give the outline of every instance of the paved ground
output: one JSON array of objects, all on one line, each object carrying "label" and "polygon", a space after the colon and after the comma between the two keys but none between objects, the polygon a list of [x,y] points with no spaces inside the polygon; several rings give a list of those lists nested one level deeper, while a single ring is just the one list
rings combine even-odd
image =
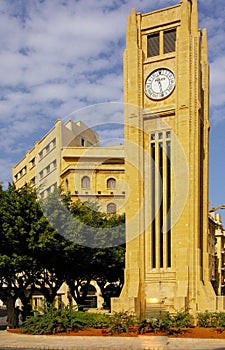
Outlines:
[{"label": "paved ground", "polygon": [[49,349],[92,350],[92,349],[97,350],[177,350],[175,349],[184,350],[225,350],[225,340],[219,339],[218,340],[212,339],[184,339],[153,336],[129,337],[94,337],[82,336],[84,337],[76,336],[38,336],[15,334],[4,331],[0,331],[0,349],[4,348],[36,349]]}]

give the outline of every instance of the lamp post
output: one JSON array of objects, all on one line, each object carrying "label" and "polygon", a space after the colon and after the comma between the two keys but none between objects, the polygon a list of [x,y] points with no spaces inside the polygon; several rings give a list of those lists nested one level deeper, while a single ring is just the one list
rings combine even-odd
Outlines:
[{"label": "lamp post", "polygon": [[225,209],[225,204],[222,204],[216,207],[212,207],[209,209],[209,213],[214,212],[220,209]]}]

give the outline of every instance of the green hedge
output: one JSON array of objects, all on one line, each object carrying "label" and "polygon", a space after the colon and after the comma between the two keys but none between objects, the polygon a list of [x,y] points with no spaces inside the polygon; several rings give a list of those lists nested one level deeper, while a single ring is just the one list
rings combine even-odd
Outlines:
[{"label": "green hedge", "polygon": [[182,311],[174,313],[168,313],[161,318],[151,317],[149,319],[142,321],[138,320],[133,313],[127,312],[116,312],[112,314],[93,313],[78,311],[72,307],[62,305],[61,309],[57,309],[52,305],[47,305],[41,314],[37,314],[33,316],[28,317],[26,321],[22,324],[22,332],[32,334],[51,334],[63,332],[67,332],[84,329],[85,327],[89,327],[101,329],[105,329],[108,334],[123,333],[128,333],[136,329],[138,333],[154,332],[158,330],[163,330],[169,333],[175,330],[181,330],[184,328],[193,327],[197,320],[198,327],[204,327],[225,328],[225,312],[210,312],[198,313],[195,319],[192,315],[187,312]]}]

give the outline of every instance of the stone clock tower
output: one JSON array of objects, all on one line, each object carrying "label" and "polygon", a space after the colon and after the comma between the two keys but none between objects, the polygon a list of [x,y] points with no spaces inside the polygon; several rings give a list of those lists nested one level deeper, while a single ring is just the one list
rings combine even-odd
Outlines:
[{"label": "stone clock tower", "polygon": [[133,310],[143,318],[166,311],[180,310],[187,307],[192,312],[216,309],[216,298],[209,273],[210,259],[208,252],[208,133],[209,129],[208,108],[209,83],[206,30],[198,30],[198,21],[197,0],[182,0],[178,5],[145,14],[136,13],[134,8],[128,20],[126,43],[124,59],[125,142],[126,176],[129,192],[126,207],[126,237],[127,241],[125,275],[125,283],[119,298],[112,299],[112,311],[125,310]]}]

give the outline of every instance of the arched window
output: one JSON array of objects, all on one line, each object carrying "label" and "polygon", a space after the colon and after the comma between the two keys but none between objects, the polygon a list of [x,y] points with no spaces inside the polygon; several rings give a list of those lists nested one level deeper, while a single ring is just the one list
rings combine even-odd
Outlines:
[{"label": "arched window", "polygon": [[84,176],[81,181],[81,187],[83,188],[87,188],[85,189],[90,188],[90,178],[88,176]]},{"label": "arched window", "polygon": [[107,213],[110,214],[115,214],[116,212],[116,208],[117,210],[116,205],[115,203],[109,203],[107,206]]},{"label": "arched window", "polygon": [[109,178],[107,181],[107,188],[110,189],[115,189],[116,187],[116,180],[113,178]]}]

